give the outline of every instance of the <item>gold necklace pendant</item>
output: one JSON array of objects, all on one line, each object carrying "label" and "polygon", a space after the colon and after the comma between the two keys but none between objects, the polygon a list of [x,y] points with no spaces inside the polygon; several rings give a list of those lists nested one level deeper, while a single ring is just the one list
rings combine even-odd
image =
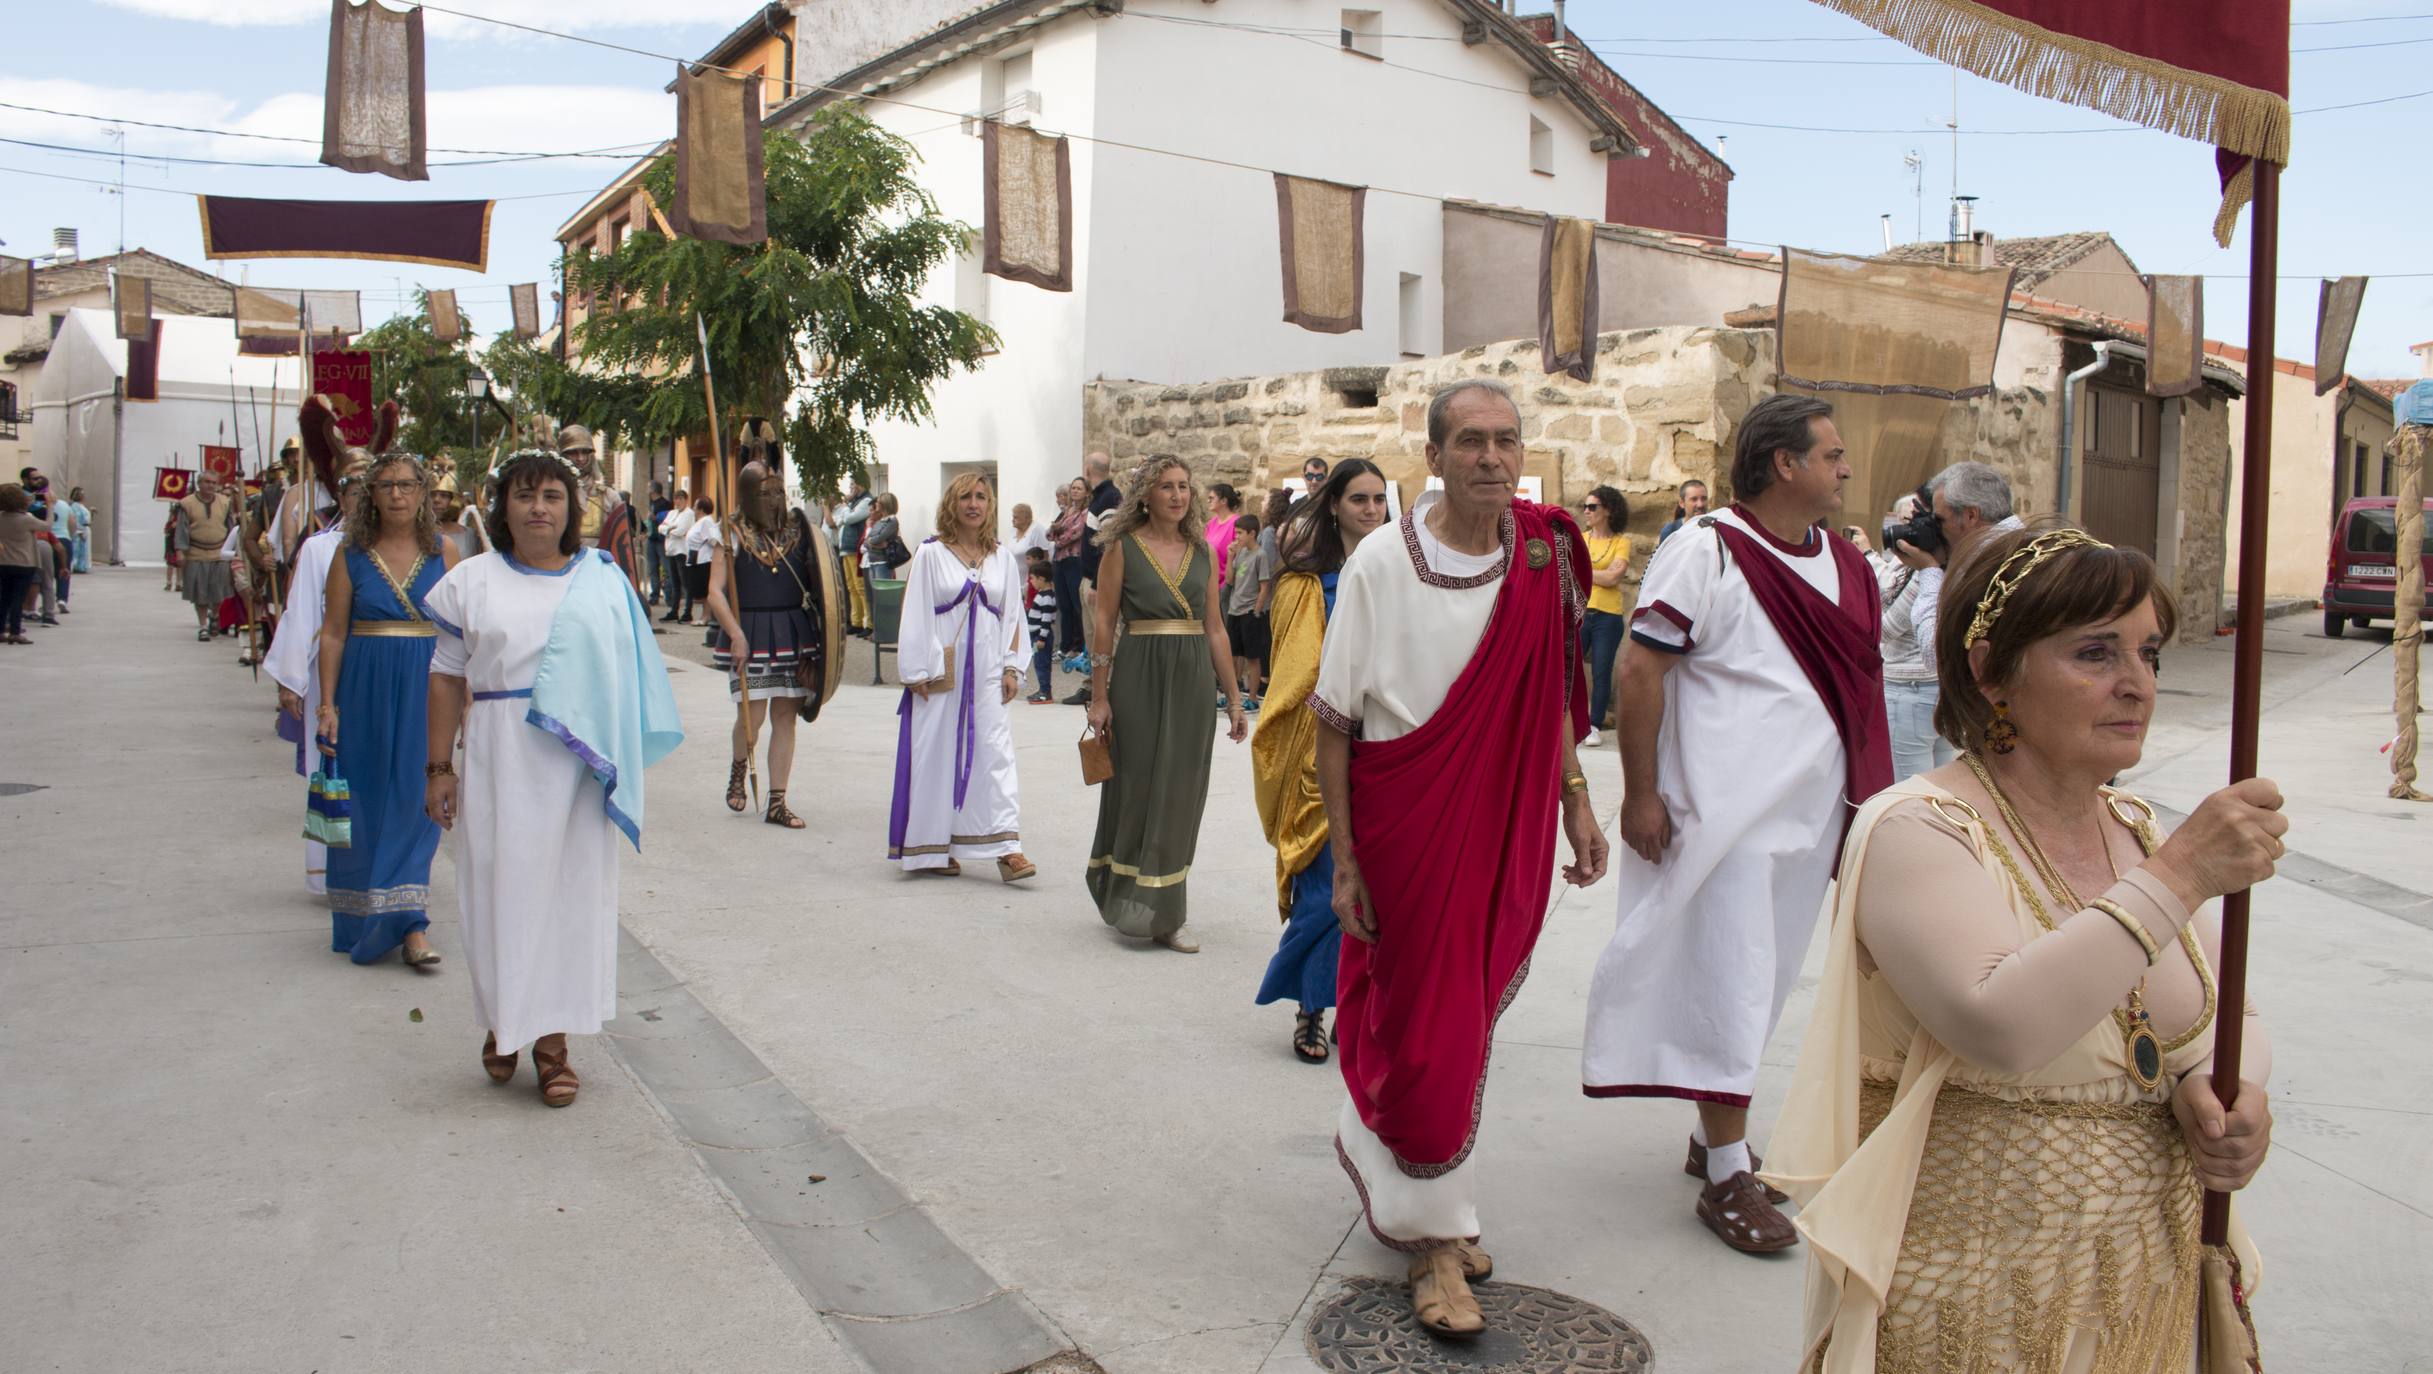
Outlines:
[{"label": "gold necklace pendant", "polygon": [[2131,994],[2129,1016],[2124,1027],[2126,1035],[2126,1055],[2133,1080],[2144,1090],[2152,1091],[2161,1084],[2164,1064],[2164,1053],[2143,1002],[2141,986]]}]

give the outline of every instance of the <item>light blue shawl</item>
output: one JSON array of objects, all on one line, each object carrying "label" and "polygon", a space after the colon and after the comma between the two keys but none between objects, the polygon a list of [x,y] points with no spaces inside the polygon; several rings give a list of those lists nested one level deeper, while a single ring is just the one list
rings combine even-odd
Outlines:
[{"label": "light blue shawl", "polygon": [[535,680],[526,721],[558,738],[603,784],[607,815],[638,850],[645,816],[644,775],[646,768],[673,751],[684,738],[663,659],[650,631],[648,614],[629,582],[603,552],[596,559],[577,556],[566,595],[555,615]]}]

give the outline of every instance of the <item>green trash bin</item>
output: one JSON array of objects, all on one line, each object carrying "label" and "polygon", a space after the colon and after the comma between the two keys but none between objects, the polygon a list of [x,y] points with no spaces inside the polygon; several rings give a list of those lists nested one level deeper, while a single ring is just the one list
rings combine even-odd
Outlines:
[{"label": "green trash bin", "polygon": [[872,578],[868,587],[874,651],[874,685],[883,684],[883,658],[895,651],[900,629],[905,581]]}]

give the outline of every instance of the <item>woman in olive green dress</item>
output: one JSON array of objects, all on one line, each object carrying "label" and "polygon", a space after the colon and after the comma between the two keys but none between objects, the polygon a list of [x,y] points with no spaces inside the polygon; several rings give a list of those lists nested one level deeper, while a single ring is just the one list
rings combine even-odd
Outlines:
[{"label": "woman in olive green dress", "polygon": [[1113,654],[1092,654],[1090,725],[1108,743],[1115,772],[1101,790],[1101,807],[1085,881],[1105,922],[1122,933],[1186,954],[1200,948],[1187,929],[1187,885],[1207,794],[1214,730],[1211,691],[1228,704],[1229,738],[1238,744],[1248,733],[1234,678],[1230,641],[1213,591],[1214,559],[1205,540],[1201,495],[1187,464],[1162,455],[1145,462],[1130,476],[1123,503],[1103,520],[1096,538],[1101,547],[1094,645],[1116,645]]}]

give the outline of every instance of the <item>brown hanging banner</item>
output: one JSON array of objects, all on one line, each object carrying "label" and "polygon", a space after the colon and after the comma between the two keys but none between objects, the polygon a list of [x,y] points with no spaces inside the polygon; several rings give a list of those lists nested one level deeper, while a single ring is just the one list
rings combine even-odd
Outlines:
[{"label": "brown hanging banner", "polygon": [[680,66],[676,82],[678,101],[675,189],[666,217],[676,233],[697,239],[753,247],[767,239],[762,137],[761,80],[705,69],[696,75]]},{"label": "brown hanging banner", "polygon": [[1072,200],[1069,141],[1060,137],[1050,137],[1023,126],[1007,126],[991,119],[982,126],[984,187],[983,272],[1059,292],[1072,290]]},{"label": "brown hanging banner", "polygon": [[32,316],[36,291],[33,259],[0,255],[0,316]]},{"label": "brown hanging banner", "polygon": [[2195,393],[2203,384],[2202,371],[2204,330],[2202,314],[2202,276],[2149,276],[2145,278],[2150,300],[2148,323],[2149,366],[2147,391],[2157,397],[2175,397]]},{"label": "brown hanging banner", "polygon": [[510,299],[514,336],[521,339],[536,338],[541,331],[537,299],[538,283],[515,284],[510,287]]},{"label": "brown hanging banner", "polygon": [[286,257],[342,258],[401,261],[485,271],[492,200],[357,202],[199,195],[204,255],[213,260]]},{"label": "brown hanging banner", "polygon": [[153,315],[152,300],[152,281],[113,270],[111,274],[113,306],[116,324],[116,337],[126,341],[147,340],[151,337],[150,326]]},{"label": "brown hanging banner", "polygon": [[1284,320],[1316,332],[1345,333],[1361,329],[1365,262],[1363,223],[1366,189],[1275,173],[1281,253]]},{"label": "brown hanging banner", "polygon": [[392,11],[375,0],[332,0],[324,108],[323,163],[356,173],[376,173],[407,181],[427,180],[423,10]]},{"label": "brown hanging banner", "polygon": [[453,289],[426,289],[425,296],[433,337],[440,343],[447,344],[456,342],[464,336],[463,322]]},{"label": "brown hanging banner", "polygon": [[1598,328],[1599,288],[1594,221],[1560,218],[1548,215],[1543,230],[1538,291],[1538,312],[1542,370],[1549,376],[1564,372],[1582,382],[1593,379]]},{"label": "brown hanging banner", "polygon": [[2323,395],[2340,386],[2346,374],[2346,357],[2361,308],[2368,277],[2351,276],[2321,282],[2315,357],[2316,374],[2315,394]]},{"label": "brown hanging banner", "polygon": [[157,402],[159,398],[159,344],[162,333],[162,322],[156,318],[149,320],[145,336],[127,341],[127,365],[125,381],[125,399],[132,402]]}]

